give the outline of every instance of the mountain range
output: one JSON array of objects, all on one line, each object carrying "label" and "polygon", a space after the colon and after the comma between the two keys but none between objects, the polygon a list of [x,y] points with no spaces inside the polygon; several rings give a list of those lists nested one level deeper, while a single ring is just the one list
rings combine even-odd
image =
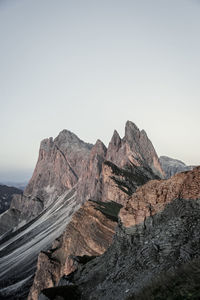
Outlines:
[{"label": "mountain range", "polygon": [[[107,299],[139,299],[137,295],[145,294],[145,289],[154,284],[161,274],[167,273],[169,278],[173,277],[186,263],[198,260],[199,254],[198,242],[200,185],[200,168],[188,167],[179,162],[166,157],[159,158],[145,131],[141,130],[131,121],[127,121],[123,139],[115,130],[107,148],[100,139],[93,145],[84,142],[69,130],[63,130],[55,139],[49,138],[41,142],[38,160],[32,176],[22,195],[14,195],[9,209],[0,216],[0,293],[1,299],[36,299]],[[183,170],[183,173],[174,174]]]}]

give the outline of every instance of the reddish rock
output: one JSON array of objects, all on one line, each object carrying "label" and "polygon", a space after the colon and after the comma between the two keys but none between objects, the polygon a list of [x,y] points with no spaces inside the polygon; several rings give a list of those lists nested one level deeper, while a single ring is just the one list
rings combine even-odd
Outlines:
[{"label": "reddish rock", "polygon": [[200,199],[200,167],[198,167],[193,170],[177,174],[167,180],[153,180],[138,188],[136,192],[129,198],[124,206],[121,210],[119,216],[122,222],[123,226],[129,228],[137,224],[144,222],[146,218],[159,212],[163,210],[166,205],[175,199]]},{"label": "reddish rock", "polygon": [[[55,286],[61,277],[70,273],[74,270],[75,266],[72,256],[81,256],[86,255],[93,256],[102,255],[108,247],[111,244],[117,222],[117,218],[108,217],[109,210],[105,209],[99,204],[88,200],[73,216],[71,221],[64,232],[54,243],[51,250],[45,253],[42,252],[39,256],[37,265],[37,269],[32,287],[30,291],[28,299],[31,300],[36,300],[41,290],[45,288]],[[118,211],[120,207],[115,205]]]},{"label": "reddish rock", "polygon": [[105,160],[105,158],[107,150],[104,144],[99,140],[98,139],[96,143],[91,150],[89,157],[85,164],[83,165],[83,169],[77,188],[77,197],[83,202],[89,199],[101,200],[102,196],[102,165]]},{"label": "reddish rock", "polygon": [[[84,142],[81,140],[74,134],[64,129],[55,139],[49,138],[42,141],[40,147],[38,160],[33,174],[24,192],[23,197],[15,197],[11,204],[11,209],[18,211],[21,215],[20,219],[24,219],[29,220],[35,217],[47,207],[65,191],[70,189],[76,185],[84,170],[84,167],[89,158],[92,145]],[[8,223],[7,230],[12,226],[12,219],[9,226]]]}]

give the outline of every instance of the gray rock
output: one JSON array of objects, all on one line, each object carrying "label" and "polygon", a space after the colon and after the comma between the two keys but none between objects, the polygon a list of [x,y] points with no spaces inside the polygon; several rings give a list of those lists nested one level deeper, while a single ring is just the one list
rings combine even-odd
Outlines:
[{"label": "gray rock", "polygon": [[191,170],[195,167],[193,166],[189,166],[185,165],[182,161],[165,156],[160,156],[159,160],[163,170],[164,170],[165,174],[166,174],[166,178],[169,178],[174,175],[178,173],[186,171]]}]

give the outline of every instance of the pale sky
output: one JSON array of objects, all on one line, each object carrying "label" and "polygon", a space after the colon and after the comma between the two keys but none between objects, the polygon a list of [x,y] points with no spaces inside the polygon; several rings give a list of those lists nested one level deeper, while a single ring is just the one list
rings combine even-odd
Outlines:
[{"label": "pale sky", "polygon": [[85,141],[93,143],[99,138],[107,145],[115,128],[123,137],[125,121],[130,119],[141,129],[145,129],[159,156],[165,155],[182,160],[187,164],[200,164],[200,140],[199,136],[200,122],[200,0],[79,0],[0,0],[0,138],[1,142],[0,153],[0,181],[11,180],[19,181],[29,179],[37,160],[40,141],[44,138],[57,135],[64,128],[73,132]]}]

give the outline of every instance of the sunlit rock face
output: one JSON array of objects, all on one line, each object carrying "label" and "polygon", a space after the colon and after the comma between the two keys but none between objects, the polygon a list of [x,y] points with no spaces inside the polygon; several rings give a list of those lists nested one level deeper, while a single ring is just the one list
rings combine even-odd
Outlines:
[{"label": "sunlit rock face", "polygon": [[[84,142],[71,132],[67,130],[63,130],[55,139],[51,138],[43,140],[40,145],[39,156],[33,175],[22,196],[15,197],[11,204],[11,211],[8,211],[0,221],[1,226],[0,233],[10,230],[24,221],[29,221],[38,215],[59,197],[64,191],[69,190],[76,185],[77,193],[77,202],[81,203],[89,199],[101,200],[106,201],[111,200],[120,202],[119,197],[115,191],[112,196],[109,190],[109,195],[105,194],[108,189],[108,168],[105,172],[104,162],[110,161],[120,168],[125,169],[129,168],[130,173],[135,167],[143,168],[145,173],[148,168],[148,179],[153,179],[157,175],[162,176],[163,174],[156,153],[152,144],[144,131],[140,131],[134,123],[127,121],[125,129],[125,135],[122,140],[116,131],[115,131],[108,148],[98,139],[94,146]],[[16,219],[20,220],[15,223]]]},{"label": "sunlit rock face", "polygon": [[12,203],[12,208],[16,208],[29,216],[32,210],[32,215],[29,217],[35,216],[56,199],[60,195],[65,191],[71,189],[78,181],[82,173],[82,169],[84,162],[88,159],[92,145],[83,142],[74,134],[64,129],[55,139],[51,138],[43,140],[40,145],[39,156],[33,175],[29,183],[24,192],[24,199],[20,204],[16,202]]},{"label": "sunlit rock face", "polygon": [[191,170],[195,167],[194,166],[190,166],[184,165],[186,164],[179,160],[178,160],[165,156],[161,156],[159,159],[161,165],[166,175],[166,178],[169,178],[174,175],[178,173],[186,171]]},{"label": "sunlit rock face", "polygon": [[37,265],[37,269],[33,284],[28,299],[31,300],[37,300],[40,292],[45,288],[56,286],[63,275],[67,275],[77,268],[77,256],[98,256],[105,252],[111,243],[117,223],[117,216],[121,206],[115,203],[108,203],[104,204],[100,202],[87,201],[73,216],[71,221],[67,226],[64,232],[59,238],[55,240],[50,250],[46,252],[41,252],[39,255]]},{"label": "sunlit rock face", "polygon": [[123,224],[126,228],[139,224],[145,220],[145,219],[150,218],[155,214],[163,210],[165,206],[169,203],[174,199],[193,199],[195,200],[200,199],[200,167],[196,167],[193,171],[188,171],[174,175],[174,176],[167,180],[163,180],[159,181],[155,180],[150,181],[146,184],[138,188],[136,193],[132,195],[127,202],[125,206],[121,209],[120,214],[120,218]]},{"label": "sunlit rock face", "polygon": [[[125,136],[122,140],[115,131],[108,148],[99,140],[93,145],[84,142],[68,130],[63,130],[56,139],[51,138],[43,140],[40,147],[38,160],[32,177],[22,196],[14,197],[10,208],[0,219],[0,230],[2,245],[0,256],[0,266],[3,270],[4,282],[4,288],[0,292],[2,297],[9,300],[14,293],[22,298],[27,296],[27,290],[33,279],[33,275],[35,271],[38,254],[42,251],[38,261],[38,269],[43,270],[43,258],[46,265],[50,257],[48,252],[54,239],[58,238],[64,231],[72,216],[82,204],[89,200],[105,202],[114,201],[124,205],[139,186],[152,179],[158,179],[163,173],[158,162],[156,153],[145,132],[139,130],[132,122],[128,121],[125,130]],[[91,255],[96,251],[99,255],[101,250],[95,251],[95,242],[90,254],[81,242],[77,251],[70,248],[66,255],[66,263],[62,264],[50,261],[50,269],[55,267],[58,272],[53,279],[48,281],[48,286],[54,283],[60,275],[68,273],[67,269],[72,270],[76,261],[67,258],[71,254],[76,256]],[[106,244],[102,251],[105,251],[109,244],[112,231],[107,230],[102,235],[98,246]],[[98,223],[98,218],[93,216],[93,210],[90,210],[91,217],[87,216],[88,219],[92,218],[92,223],[95,229]],[[5,268],[8,264],[12,265],[12,272],[7,272]],[[18,276],[13,275],[17,270],[21,270]]]},{"label": "sunlit rock face", "polygon": [[147,166],[151,168],[155,174],[162,178],[165,175],[162,169],[156,152],[151,142],[147,136],[146,132],[143,130],[140,131],[136,125],[130,121],[127,121],[125,128],[125,135],[122,140],[119,135],[115,130],[108,148],[106,160],[111,161],[119,167],[124,167],[124,166],[132,164],[136,166]]},{"label": "sunlit rock face", "polygon": [[[81,299],[121,300],[130,299],[158,299],[166,299],[166,293],[171,300],[177,295],[181,299],[187,299],[188,295],[191,299],[195,299],[199,292],[199,272],[200,252],[199,241],[200,219],[200,166],[193,170],[178,174],[167,180],[153,180],[138,188],[136,192],[129,198],[125,207],[120,210],[119,216],[120,220],[112,244],[103,255],[92,260],[67,277],[62,278],[60,282],[62,289],[45,290],[39,299],[42,299],[43,295],[49,299],[51,294],[57,295],[61,295],[59,299],[63,299],[60,290],[63,293],[68,291],[71,283],[80,294]],[[167,283],[167,287],[161,295],[159,291]],[[176,286],[183,287],[183,290],[177,290]],[[184,285],[188,278],[189,285]]]},{"label": "sunlit rock face", "polygon": [[86,200],[90,199],[101,200],[102,196],[102,167],[103,163],[105,160],[107,149],[105,145],[99,140],[97,140],[97,141],[93,147],[92,148],[89,157],[87,161],[83,166],[83,171],[78,184],[77,189],[78,196],[82,201],[83,202]]},{"label": "sunlit rock face", "polygon": [[[40,147],[38,160],[33,174],[22,196],[15,196],[11,203],[11,210],[6,213],[2,219],[0,216],[0,223],[4,224],[0,228],[0,234],[11,229],[24,221],[29,221],[37,216],[57,199],[64,192],[74,187],[77,183],[82,173],[83,167],[88,160],[92,146],[91,144],[85,143],[79,139],[76,135],[67,130],[63,130],[56,139],[50,138],[42,141]],[[18,222],[13,222],[16,218],[15,215],[17,216]]]}]

